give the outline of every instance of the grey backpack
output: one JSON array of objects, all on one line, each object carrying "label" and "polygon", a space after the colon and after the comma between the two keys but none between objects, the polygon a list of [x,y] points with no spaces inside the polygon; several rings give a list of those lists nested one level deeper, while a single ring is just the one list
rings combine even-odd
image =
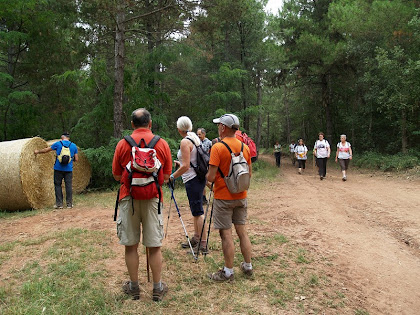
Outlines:
[{"label": "grey backpack", "polygon": [[244,145],[242,142],[241,150],[238,155],[232,152],[229,146],[223,141],[221,141],[226,147],[229,151],[231,155],[231,161],[229,169],[229,172],[225,177],[219,167],[218,170],[221,176],[224,180],[229,191],[234,194],[236,193],[240,193],[247,190],[250,185],[250,179],[249,166],[243,154],[243,149]]}]

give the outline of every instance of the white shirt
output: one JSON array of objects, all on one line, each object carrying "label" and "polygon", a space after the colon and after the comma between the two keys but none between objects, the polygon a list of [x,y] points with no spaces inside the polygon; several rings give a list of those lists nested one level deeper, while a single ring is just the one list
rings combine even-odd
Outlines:
[{"label": "white shirt", "polygon": [[308,150],[306,146],[304,145],[297,145],[295,148],[294,152],[297,153],[297,159],[300,160],[307,160],[307,155],[304,153],[307,153]]},{"label": "white shirt", "polygon": [[314,151],[316,148],[316,157],[319,158],[327,158],[328,156],[328,149],[330,146],[327,140],[323,139],[324,140],[318,140],[316,141],[314,147]]},{"label": "white shirt", "polygon": [[350,143],[346,141],[344,145],[343,145],[341,141],[337,144],[338,152],[338,159],[349,159],[350,157],[350,149],[351,145]]},{"label": "white shirt", "polygon": [[[185,173],[181,175],[183,182],[184,183],[185,183],[197,176],[195,170],[191,167],[191,163],[189,166],[189,168]],[[190,153],[190,162],[194,165],[196,165],[197,161],[197,150],[195,146],[193,146],[193,148],[191,152]],[[182,157],[181,150],[178,150],[177,157],[181,164],[182,167]]]},{"label": "white shirt", "polygon": [[289,146],[289,150],[292,154],[293,153],[295,148],[296,144],[290,144]]}]

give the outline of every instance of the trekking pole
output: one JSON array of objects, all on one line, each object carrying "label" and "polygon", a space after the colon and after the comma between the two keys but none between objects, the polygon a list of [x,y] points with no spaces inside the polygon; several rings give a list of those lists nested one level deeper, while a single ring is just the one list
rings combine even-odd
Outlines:
[{"label": "trekking pole", "polygon": [[[206,209],[206,210],[202,227],[200,236],[198,245],[197,258],[199,257],[200,248],[203,234],[205,225],[210,203],[211,202],[211,198],[213,190],[213,187],[214,183],[211,184],[211,185],[208,202]],[[208,241],[206,243],[206,250],[207,252],[207,247]]]},{"label": "trekking pole", "polygon": [[150,282],[150,272],[149,257],[149,250],[147,246],[146,248],[146,257],[147,273],[147,277],[149,284]]},{"label": "trekking pole", "polygon": [[[212,218],[213,214],[214,198],[214,194],[213,197],[211,211],[209,221],[209,225],[207,233],[207,236],[206,249],[204,253],[204,257],[205,259],[208,251],[209,239],[211,227]],[[213,188],[213,185],[212,186]]]},{"label": "trekking pole", "polygon": [[[165,234],[165,239],[166,239],[168,231],[168,227],[169,223],[170,215],[171,210],[172,202],[170,202],[168,213],[167,222]],[[175,168],[176,171],[178,168],[178,164]],[[169,181],[168,184],[169,186]]]},{"label": "trekking pole", "polygon": [[186,237],[192,254],[195,261],[197,258],[192,247],[189,237],[187,232],[183,221],[177,204],[174,196],[173,182],[172,184],[170,180],[168,183],[171,193],[171,197],[174,202],[175,207],[177,211],[182,226]]},{"label": "trekking pole", "polygon": [[168,213],[167,222],[165,234],[165,239],[166,239],[168,232],[168,227],[169,223],[170,215],[171,210],[172,202],[170,202]]}]

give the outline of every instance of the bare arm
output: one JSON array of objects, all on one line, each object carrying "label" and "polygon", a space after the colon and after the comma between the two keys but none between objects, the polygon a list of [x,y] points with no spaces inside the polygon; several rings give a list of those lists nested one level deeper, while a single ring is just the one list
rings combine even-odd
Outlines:
[{"label": "bare arm", "polygon": [[349,147],[349,151],[350,155],[349,159],[351,160],[352,158],[353,152],[352,154],[352,149],[353,148]]},{"label": "bare arm", "polygon": [[192,149],[192,145],[194,145],[188,139],[184,139],[181,141],[180,148],[182,157],[181,166],[173,173],[173,177],[176,178],[187,172],[190,167],[190,157]]},{"label": "bare arm", "polygon": [[35,150],[34,153],[35,155],[40,154],[48,153],[49,152],[53,150],[51,147],[49,147],[39,150]]},{"label": "bare arm", "polygon": [[77,152],[74,156],[74,162],[77,162],[79,159]]},{"label": "bare arm", "polygon": [[338,159],[339,149],[339,148],[337,148],[335,159],[336,163]]},{"label": "bare arm", "polygon": [[218,167],[213,165],[209,165],[209,169],[207,175],[206,174],[207,178],[208,182],[214,183],[215,179],[217,173]]}]

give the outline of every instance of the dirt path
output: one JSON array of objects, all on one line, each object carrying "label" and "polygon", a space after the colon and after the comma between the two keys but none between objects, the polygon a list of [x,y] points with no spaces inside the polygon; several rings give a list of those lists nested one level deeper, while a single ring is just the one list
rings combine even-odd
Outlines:
[{"label": "dirt path", "polygon": [[[342,182],[339,171],[329,165],[326,179],[321,182],[310,164],[304,175],[299,175],[288,159],[283,159],[279,175],[266,186],[249,190],[249,218],[270,222],[263,227],[268,231],[283,234],[329,260],[330,264],[325,273],[345,292],[351,310],[365,309],[371,314],[418,314],[420,306],[420,182],[382,176],[371,176],[350,170],[347,182]],[[108,262],[114,275],[109,281],[110,286],[117,290],[125,270],[123,258],[123,248],[118,245],[115,234],[115,227],[112,218],[113,209],[111,204],[107,207],[96,206],[92,208],[81,205],[74,209],[44,213],[31,217],[2,221],[2,237],[0,244],[17,240],[29,240],[48,232],[77,227],[93,230],[108,230],[113,238],[112,243],[116,256]],[[171,218],[168,238],[164,246],[177,247],[182,236],[177,217],[173,211]],[[23,256],[0,267],[0,283],[7,280],[12,269],[22,267],[28,258]],[[192,224],[185,202],[180,202],[184,220],[188,230],[192,230]],[[274,159],[269,155],[260,157],[274,164]],[[249,229],[262,229],[250,224]],[[325,264],[319,264],[319,268],[325,268]],[[317,261],[313,264],[317,269]]]},{"label": "dirt path", "polygon": [[[282,225],[279,229],[293,234],[297,238],[323,252],[334,257],[331,270],[332,276],[342,282],[344,287],[352,291],[354,295],[367,310],[373,314],[418,314],[420,307],[420,182],[383,177],[373,177],[350,170],[347,182],[341,182],[341,172],[331,167],[327,170],[327,178],[321,181],[310,164],[304,175],[299,175],[288,159],[282,163],[282,180],[274,184],[262,198],[266,200],[279,200],[279,207],[277,212],[266,211],[266,215],[271,215],[274,220],[282,216],[295,223],[290,226]],[[253,195],[251,189],[250,200],[262,199],[260,195]],[[271,157],[262,157],[265,159],[274,162]]]}]

